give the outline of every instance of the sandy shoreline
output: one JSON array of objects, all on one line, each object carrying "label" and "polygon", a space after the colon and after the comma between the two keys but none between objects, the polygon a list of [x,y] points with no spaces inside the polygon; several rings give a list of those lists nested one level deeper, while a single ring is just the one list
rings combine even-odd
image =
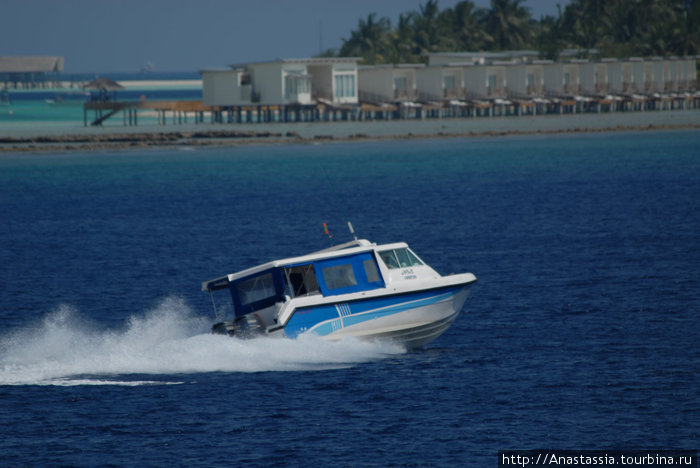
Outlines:
[{"label": "sandy shoreline", "polygon": [[320,141],[346,141],[444,137],[476,137],[622,131],[678,129],[700,129],[700,110],[625,112],[595,114],[523,116],[443,119],[376,121],[274,123],[254,124],[143,125],[136,127],[111,126],[102,128],[38,126],[20,134],[0,127],[0,152],[92,151],[97,150],[173,146],[232,146],[244,144],[261,144],[304,143]]}]

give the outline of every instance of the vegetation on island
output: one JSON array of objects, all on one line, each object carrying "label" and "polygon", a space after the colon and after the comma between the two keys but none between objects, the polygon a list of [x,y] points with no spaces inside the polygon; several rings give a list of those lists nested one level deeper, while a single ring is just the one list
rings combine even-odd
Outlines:
[{"label": "vegetation on island", "polygon": [[414,63],[424,61],[426,53],[441,52],[535,50],[544,58],[556,60],[564,50],[574,50],[577,57],[683,56],[700,54],[700,0],[572,0],[563,7],[558,6],[558,15],[534,19],[523,0],[491,0],[490,8],[479,8],[470,0],[461,1],[452,8],[440,9],[438,0],[427,0],[418,10],[402,13],[393,27],[389,18],[378,18],[374,12],[359,20],[357,26],[343,42],[341,48],[327,50],[322,56],[347,56],[362,57],[365,64]]}]

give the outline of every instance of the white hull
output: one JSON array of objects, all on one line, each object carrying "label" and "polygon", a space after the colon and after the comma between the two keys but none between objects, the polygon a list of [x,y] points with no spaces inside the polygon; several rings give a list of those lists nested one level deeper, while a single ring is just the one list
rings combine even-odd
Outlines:
[{"label": "white hull", "polygon": [[410,348],[420,347],[436,339],[445,332],[460,313],[468,295],[469,287],[465,287],[462,291],[442,301],[414,308],[384,317],[368,320],[359,324],[344,327],[325,336],[325,338],[332,340],[350,336],[363,339],[391,340]]}]

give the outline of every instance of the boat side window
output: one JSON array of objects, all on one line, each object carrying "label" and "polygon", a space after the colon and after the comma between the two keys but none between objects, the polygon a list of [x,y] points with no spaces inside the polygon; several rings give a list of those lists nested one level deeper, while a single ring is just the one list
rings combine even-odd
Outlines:
[{"label": "boat side window", "polygon": [[363,265],[366,276],[369,283],[374,283],[379,281],[379,275],[375,261],[372,259],[368,259],[363,261]]},{"label": "boat side window", "polygon": [[389,269],[405,268],[413,266],[419,266],[424,264],[408,249],[404,248],[380,252],[379,253],[380,257]]},{"label": "boat side window", "polygon": [[236,289],[242,305],[247,305],[276,295],[276,290],[272,273],[266,273],[268,274],[259,275],[236,284]]},{"label": "boat side window", "polygon": [[285,269],[288,279],[288,286],[291,297],[295,297],[319,293],[319,288],[314,269],[312,264],[289,267]]},{"label": "boat side window", "polygon": [[328,289],[332,290],[357,285],[357,281],[353,269],[352,264],[348,263],[349,264],[344,264],[327,267],[322,269],[323,279]]}]

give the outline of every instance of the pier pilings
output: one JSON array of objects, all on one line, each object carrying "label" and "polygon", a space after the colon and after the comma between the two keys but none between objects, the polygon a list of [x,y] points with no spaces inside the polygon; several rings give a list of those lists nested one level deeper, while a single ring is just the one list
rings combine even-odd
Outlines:
[{"label": "pier pilings", "polygon": [[[84,104],[84,125],[99,125],[121,111],[123,126],[138,126],[139,112],[155,113],[159,125],[176,125],[204,123],[207,118],[212,123],[228,124],[259,123],[365,121],[403,119],[484,118],[514,116],[534,116],[548,114],[572,114],[587,113],[663,111],[696,109],[700,107],[700,95],[687,93],[670,96],[609,96],[594,98],[549,98],[504,100],[500,99],[474,99],[421,102],[394,102],[362,103],[354,105],[329,105],[325,103],[274,105],[255,104],[227,106],[206,106],[200,101],[89,101]],[[87,118],[92,111],[93,119]]]}]

